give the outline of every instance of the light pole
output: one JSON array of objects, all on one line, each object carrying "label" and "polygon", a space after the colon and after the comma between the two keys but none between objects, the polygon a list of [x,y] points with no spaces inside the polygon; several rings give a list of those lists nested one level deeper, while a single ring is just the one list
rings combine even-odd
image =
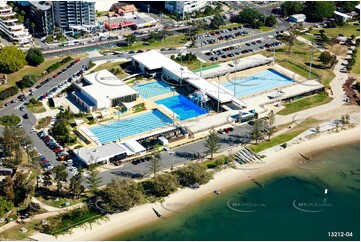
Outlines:
[{"label": "light pole", "polygon": [[309,71],[308,80],[312,79],[311,78],[312,63],[313,59],[314,44],[314,42],[312,39],[312,49],[310,58],[310,62]]},{"label": "light pole", "polygon": [[220,99],[219,95],[220,97],[220,70],[218,73],[218,104],[217,111],[219,114],[220,108],[220,102],[219,97]]},{"label": "light pole", "polygon": [[239,59],[235,59],[237,60],[233,60],[233,62],[235,67],[235,71],[234,86],[234,97],[236,97],[236,90],[237,76],[237,64],[239,63]]},{"label": "light pole", "polygon": [[[202,77],[202,62],[200,59],[200,77]],[[202,52],[203,42],[201,42],[201,54]]]}]

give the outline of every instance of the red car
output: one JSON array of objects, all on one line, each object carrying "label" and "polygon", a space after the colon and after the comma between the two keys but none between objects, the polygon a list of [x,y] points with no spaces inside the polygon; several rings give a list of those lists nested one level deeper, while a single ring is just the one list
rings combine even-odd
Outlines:
[{"label": "red car", "polygon": [[52,78],[57,78],[58,76],[58,74],[56,74],[52,76],[54,77]]},{"label": "red car", "polygon": [[59,147],[58,147],[53,150],[55,153],[58,153],[63,150]]},{"label": "red car", "polygon": [[42,139],[44,142],[50,140],[52,138],[50,136],[46,136],[43,138]]},{"label": "red car", "polygon": [[228,128],[226,128],[223,130],[227,133],[229,133],[230,132]]},{"label": "red car", "polygon": [[80,59],[77,59],[76,62],[80,62]]}]

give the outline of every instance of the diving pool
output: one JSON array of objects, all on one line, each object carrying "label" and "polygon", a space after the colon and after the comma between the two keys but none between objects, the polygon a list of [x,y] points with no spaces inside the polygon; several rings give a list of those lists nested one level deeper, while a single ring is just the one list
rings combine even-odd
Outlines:
[{"label": "diving pool", "polygon": [[[272,69],[268,70],[255,75],[249,76],[235,80],[231,82],[226,82],[222,83],[222,85],[233,92],[235,87],[236,97],[239,98],[244,97],[276,88],[290,84],[294,82],[294,80]],[[231,77],[235,75],[232,74]]]},{"label": "diving pool", "polygon": [[169,93],[172,91],[172,87],[166,83],[160,80],[158,80],[153,82],[152,82],[135,86],[134,89],[139,92],[140,95],[144,98],[149,98],[157,96],[164,94]]},{"label": "diving pool", "polygon": [[99,141],[103,144],[120,139],[138,134],[149,131],[169,125],[174,123],[171,119],[157,109],[155,109],[150,112],[144,113],[128,118],[97,126],[89,129],[92,133],[98,137]]},{"label": "diving pool", "polygon": [[194,103],[186,97],[182,95],[176,95],[178,96],[174,96],[156,101],[154,102],[159,105],[163,105],[174,113],[179,120],[185,120],[199,116],[207,113],[209,112],[205,110],[201,108],[201,107]]}]

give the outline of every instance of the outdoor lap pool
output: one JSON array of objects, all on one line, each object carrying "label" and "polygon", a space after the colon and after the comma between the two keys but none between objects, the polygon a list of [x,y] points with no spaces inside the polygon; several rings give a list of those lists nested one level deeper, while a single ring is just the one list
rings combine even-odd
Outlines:
[{"label": "outdoor lap pool", "polygon": [[169,125],[174,123],[173,121],[157,109],[155,109],[150,112],[143,113],[132,117],[97,126],[89,129],[92,133],[98,137],[99,141],[103,144],[120,139],[134,135],[149,131]]},{"label": "outdoor lap pool", "polygon": [[168,109],[175,114],[180,121],[192,118],[208,113],[208,112],[197,105],[184,96],[182,95],[178,95],[176,96],[175,96],[155,101],[156,104],[165,106],[167,110]]},{"label": "outdoor lap pool", "polygon": [[164,94],[169,93],[172,91],[172,87],[166,83],[160,80],[158,80],[153,82],[152,82],[135,86],[134,89],[139,92],[140,95],[144,98],[149,98],[157,96]]},{"label": "outdoor lap pool", "polygon": [[[255,75],[249,76],[243,78],[239,78],[231,82],[229,81],[222,83],[222,85],[233,92],[235,87],[236,97],[239,98],[244,97],[276,88],[290,84],[294,82],[294,80],[283,75],[272,69],[267,70],[267,71],[259,73]],[[233,74],[229,77],[234,78]]]}]

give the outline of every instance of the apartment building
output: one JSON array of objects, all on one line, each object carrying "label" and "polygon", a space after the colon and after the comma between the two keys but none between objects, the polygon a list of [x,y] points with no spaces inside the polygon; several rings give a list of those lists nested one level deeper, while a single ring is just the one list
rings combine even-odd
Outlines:
[{"label": "apartment building", "polygon": [[46,36],[53,33],[54,29],[54,11],[52,2],[48,1],[30,1],[29,3],[30,15],[31,20],[35,23],[36,27],[35,29],[37,34],[41,36]]},{"label": "apartment building", "polygon": [[13,11],[12,7],[8,6],[6,1],[0,1],[0,30],[8,40],[15,43],[20,45],[24,45],[32,42],[32,36],[22,23],[19,23],[18,19],[14,16],[17,14]]}]

